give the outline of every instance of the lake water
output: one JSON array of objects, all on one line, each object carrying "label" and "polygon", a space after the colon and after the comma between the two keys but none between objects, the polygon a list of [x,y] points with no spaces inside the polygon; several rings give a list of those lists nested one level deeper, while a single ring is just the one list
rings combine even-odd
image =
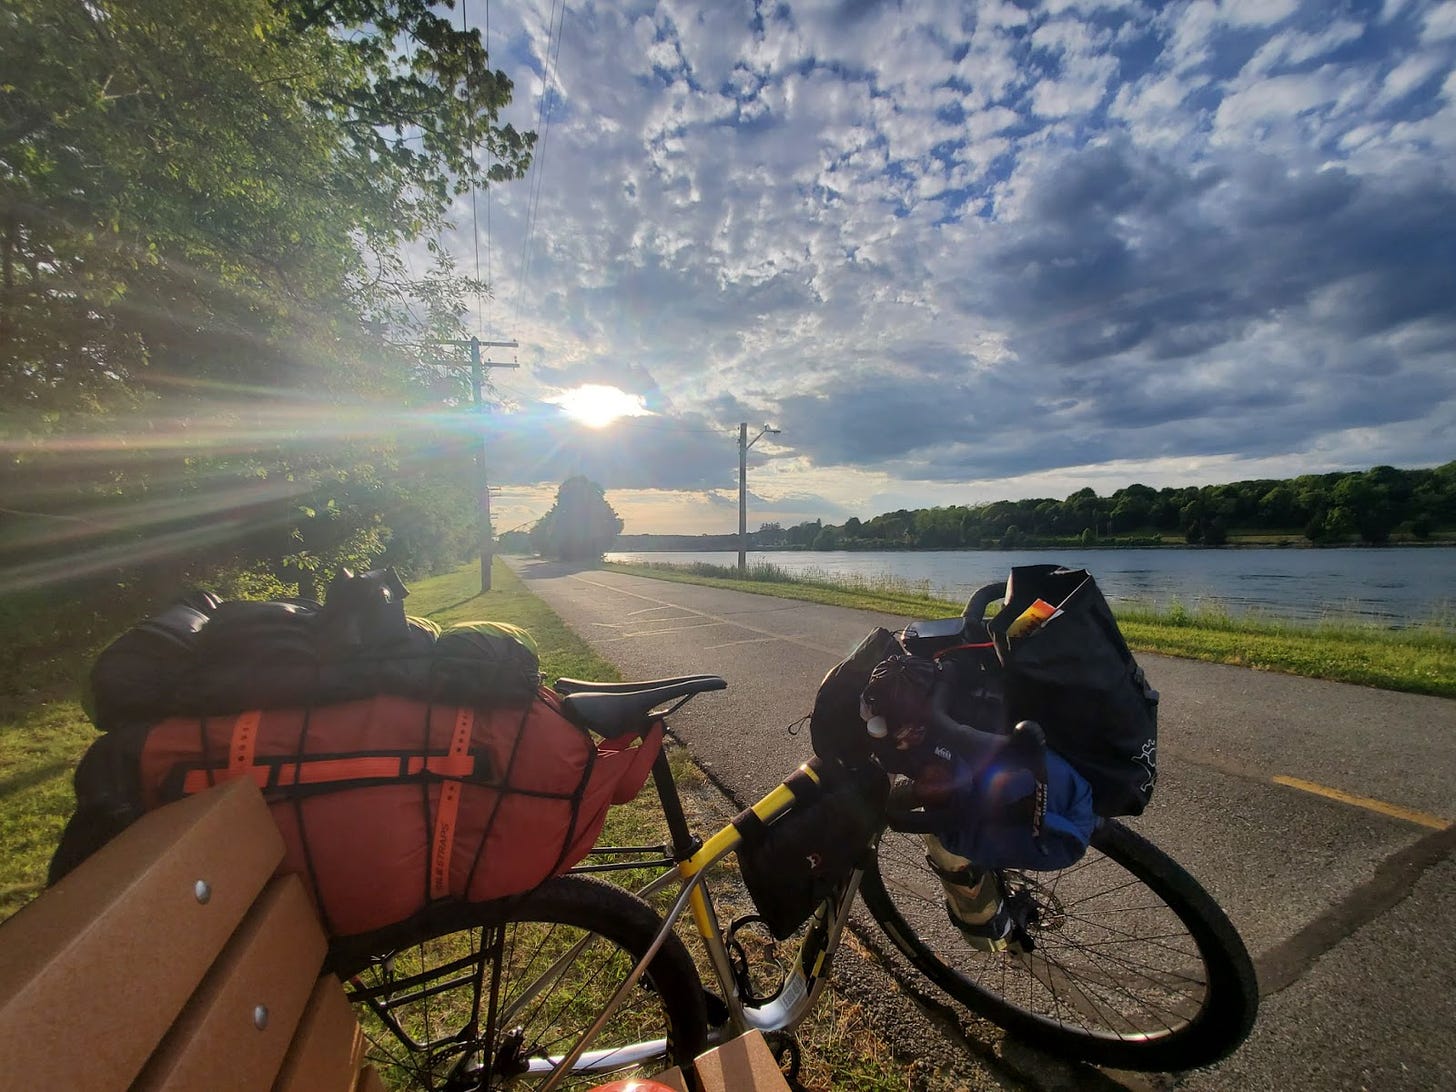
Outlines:
[{"label": "lake water", "polygon": [[[927,585],[932,595],[963,601],[981,584],[1002,580],[1013,565],[1054,563],[1089,569],[1111,602],[1128,601],[1165,607],[1177,602],[1190,609],[1215,605],[1234,615],[1249,612],[1307,620],[1324,618],[1353,619],[1400,627],[1429,622],[1456,630],[1456,548],[1318,549],[1285,548],[972,551],[902,551],[856,552],[781,551],[749,552],[749,565],[761,560],[790,571],[834,579],[892,580]],[[737,559],[734,552],[609,552],[607,560],[683,563],[698,561],[735,567]]]}]

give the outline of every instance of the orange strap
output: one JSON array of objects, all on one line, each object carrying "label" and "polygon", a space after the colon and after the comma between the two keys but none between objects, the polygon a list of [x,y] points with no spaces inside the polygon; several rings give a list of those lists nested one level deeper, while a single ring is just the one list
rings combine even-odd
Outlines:
[{"label": "orange strap", "polygon": [[234,724],[229,751],[228,768],[229,778],[238,776],[253,764],[258,731],[262,715],[258,709],[240,713]]},{"label": "orange strap", "polygon": [[475,773],[476,759],[468,755],[463,758],[447,756],[410,756],[402,762],[400,756],[362,756],[345,758],[289,760],[281,765],[262,762],[243,768],[223,771],[195,769],[184,775],[183,794],[191,794],[203,791],[215,783],[220,783],[242,776],[250,777],[261,789],[336,782],[398,778],[402,775],[417,775],[425,771],[444,778],[469,778]]},{"label": "orange strap", "polygon": [[[432,842],[432,856],[430,874],[430,897],[435,900],[449,895],[450,865],[462,787],[459,781],[447,780],[442,786]],[[474,710],[462,707],[458,712],[447,757],[452,760],[467,759],[474,722]]]}]

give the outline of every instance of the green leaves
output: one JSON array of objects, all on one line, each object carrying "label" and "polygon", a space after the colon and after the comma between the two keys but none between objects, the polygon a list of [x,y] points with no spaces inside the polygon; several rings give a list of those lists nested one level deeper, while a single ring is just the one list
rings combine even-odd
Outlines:
[{"label": "green leaves", "polygon": [[[371,399],[393,410],[432,398],[433,370],[397,344],[461,337],[465,295],[475,287],[439,248],[428,271],[412,274],[401,250],[439,234],[455,183],[505,182],[524,173],[535,138],[497,123],[513,89],[509,77],[491,68],[478,33],[458,30],[427,0],[89,0],[7,0],[0,12],[0,407],[5,437],[24,455],[0,464],[0,489],[64,529],[101,512],[105,529],[43,536],[59,579],[147,564],[171,580],[183,569],[265,566],[298,581],[342,563],[364,564],[388,548],[401,563],[454,561],[461,551],[460,512],[471,513],[470,495],[416,481],[407,504],[374,470],[394,443],[384,410],[345,443],[327,425]],[[408,533],[383,521],[386,512],[411,523]],[[178,424],[190,417],[215,423],[215,431]],[[295,414],[286,424],[267,421],[269,410]],[[120,433],[91,450],[89,436]]]},{"label": "green leaves", "polygon": [[599,560],[621,531],[623,522],[606,500],[601,486],[578,474],[560,485],[554,505],[536,525],[531,534],[532,547],[545,556],[572,561]]},{"label": "green leaves", "polygon": [[535,139],[495,123],[512,90],[509,78],[491,70],[478,34],[454,30],[444,17],[419,0],[349,0],[343,3],[249,0],[178,6],[167,0],[105,0],[86,6],[63,0],[14,0],[0,25],[0,244],[7,256],[0,306],[0,363],[9,364],[0,394],[11,404],[77,405],[155,374],[254,379],[283,386],[296,381],[301,356],[340,375],[372,373],[353,365],[380,338],[359,328],[361,319],[384,313],[406,341],[425,333],[409,316],[421,293],[409,275],[376,276],[401,245],[439,232],[455,181],[487,183],[481,163],[493,157],[492,180],[520,177]]}]

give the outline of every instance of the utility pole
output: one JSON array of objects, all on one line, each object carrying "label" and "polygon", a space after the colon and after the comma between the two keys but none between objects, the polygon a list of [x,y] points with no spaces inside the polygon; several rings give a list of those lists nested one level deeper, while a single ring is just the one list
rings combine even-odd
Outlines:
[{"label": "utility pole", "polygon": [[[477,454],[479,474],[479,505],[480,581],[482,593],[491,590],[491,570],[493,559],[493,538],[491,528],[490,490],[487,471],[487,441],[482,420],[481,425],[480,446]],[[469,349],[474,413],[483,415],[487,410],[482,395],[485,369],[495,367],[518,368],[518,362],[495,362],[482,360],[481,347],[518,348],[518,341],[483,341],[474,336],[467,340],[457,340],[446,343]]]},{"label": "utility pole", "polygon": [[743,421],[740,425],[739,440],[739,530],[738,571],[740,578],[746,576],[746,553],[747,541],[746,518],[746,458],[748,449],[766,434],[779,435],[781,430],[772,428],[766,423],[752,442],[747,439],[748,424]]}]

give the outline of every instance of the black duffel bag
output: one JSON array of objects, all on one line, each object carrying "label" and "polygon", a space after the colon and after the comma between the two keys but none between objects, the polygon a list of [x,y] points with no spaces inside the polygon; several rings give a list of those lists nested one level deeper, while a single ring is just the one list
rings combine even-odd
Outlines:
[{"label": "black duffel bag", "polygon": [[[1006,729],[1023,719],[1041,723],[1049,746],[1059,753],[1091,784],[1096,813],[1103,816],[1139,815],[1148,803],[1155,785],[1158,693],[1151,688],[1126,643],[1106,601],[1089,572],[1050,565],[1014,567],[1005,588],[1005,606],[984,625],[993,642],[1004,673]],[[979,620],[967,617],[968,629]]]},{"label": "black duffel bag", "polygon": [[214,715],[261,709],[335,704],[385,694],[484,708],[531,703],[540,681],[538,657],[528,634],[514,626],[490,622],[455,623],[442,635],[435,623],[407,617],[402,606],[407,592],[392,568],[355,574],[346,568],[330,583],[327,603],[298,598],[224,601],[196,592],[130,629],[100,653],[90,675],[86,710],[101,731],[148,725],[175,715]]}]

